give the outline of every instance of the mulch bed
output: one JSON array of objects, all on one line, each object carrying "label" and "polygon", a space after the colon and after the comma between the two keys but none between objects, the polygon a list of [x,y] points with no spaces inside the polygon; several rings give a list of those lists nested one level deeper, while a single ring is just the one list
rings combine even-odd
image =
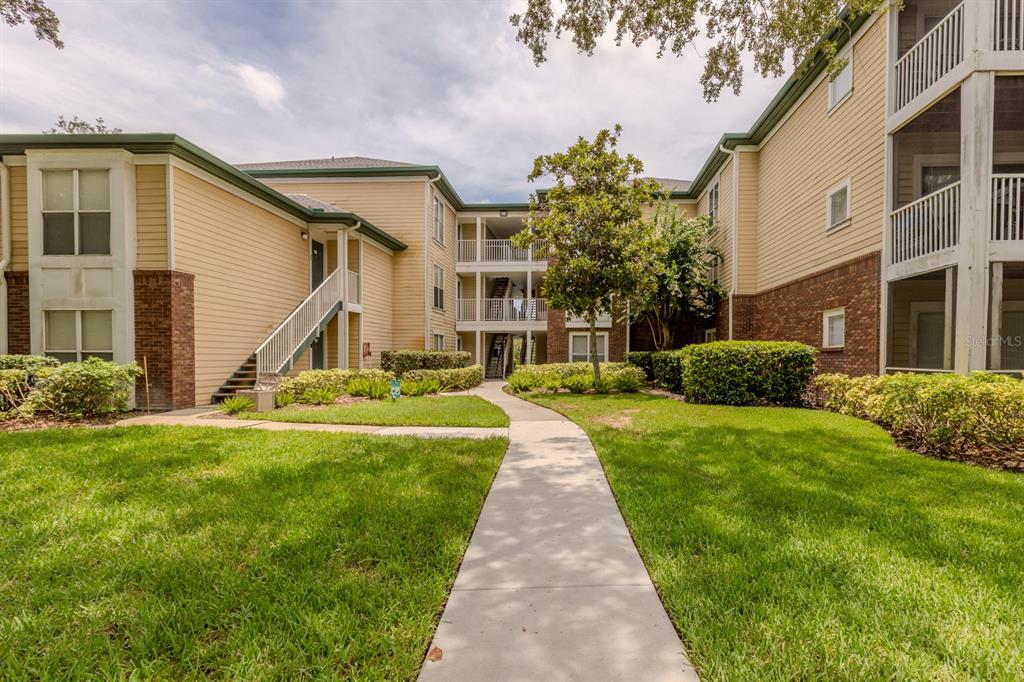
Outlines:
[{"label": "mulch bed", "polygon": [[77,420],[61,419],[43,417],[21,418],[4,421],[0,421],[0,432],[14,432],[38,430],[56,428],[89,428],[109,426],[123,419],[133,416],[133,413],[122,413],[107,416]]},{"label": "mulch bed", "polygon": [[892,434],[896,444],[905,449],[925,456],[999,470],[1024,473],[1024,450],[1000,450],[993,448],[957,448],[939,449],[926,447],[900,434]]}]

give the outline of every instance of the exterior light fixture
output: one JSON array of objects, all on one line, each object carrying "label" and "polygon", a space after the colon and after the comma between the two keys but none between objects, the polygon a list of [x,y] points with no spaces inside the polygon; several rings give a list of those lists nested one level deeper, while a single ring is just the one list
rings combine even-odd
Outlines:
[{"label": "exterior light fixture", "polygon": [[499,213],[500,217],[507,217],[508,215],[508,211],[506,210],[500,210]]},{"label": "exterior light fixture", "polygon": [[303,241],[307,241],[309,239],[310,235],[308,231],[302,231],[301,234],[301,238]]}]

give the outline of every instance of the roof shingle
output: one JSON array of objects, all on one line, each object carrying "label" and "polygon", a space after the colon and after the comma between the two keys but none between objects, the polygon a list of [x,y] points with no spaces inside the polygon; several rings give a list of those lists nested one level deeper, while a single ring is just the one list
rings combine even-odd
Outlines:
[{"label": "roof shingle", "polygon": [[286,170],[309,169],[337,169],[360,168],[394,168],[415,166],[417,164],[358,156],[345,156],[314,159],[249,163],[237,164],[237,168],[244,171],[255,170]]}]

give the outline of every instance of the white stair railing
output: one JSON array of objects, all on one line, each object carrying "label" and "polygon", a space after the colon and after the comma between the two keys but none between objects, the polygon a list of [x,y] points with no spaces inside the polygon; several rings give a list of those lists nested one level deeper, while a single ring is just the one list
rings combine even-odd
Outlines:
[{"label": "white stair railing", "polygon": [[894,64],[895,96],[894,108],[897,112],[932,85],[961,62],[964,56],[964,3],[961,3],[927,33]]},{"label": "white stair railing", "polygon": [[959,245],[960,212],[960,182],[955,182],[904,206],[891,213],[890,219],[892,264],[899,263]]},{"label": "white stair railing", "polygon": [[1024,240],[1024,174],[994,174],[993,179],[993,192],[992,225],[991,239],[997,241],[1011,240],[1016,241]]},{"label": "white stair railing", "polygon": [[993,50],[998,51],[1024,51],[1024,0],[995,0],[993,35]]},{"label": "white stair railing", "polygon": [[257,375],[279,373],[292,358],[295,353],[342,299],[343,293],[343,269],[339,268],[330,274],[267,338],[256,350]]}]

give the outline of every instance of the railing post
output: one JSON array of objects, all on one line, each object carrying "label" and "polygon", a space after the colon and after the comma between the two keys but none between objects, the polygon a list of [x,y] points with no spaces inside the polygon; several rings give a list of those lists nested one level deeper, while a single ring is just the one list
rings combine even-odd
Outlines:
[{"label": "railing post", "polygon": [[482,237],[482,219],[479,215],[476,219],[475,250],[476,252],[473,261],[480,261],[482,256],[481,251],[482,243],[481,245]]}]

